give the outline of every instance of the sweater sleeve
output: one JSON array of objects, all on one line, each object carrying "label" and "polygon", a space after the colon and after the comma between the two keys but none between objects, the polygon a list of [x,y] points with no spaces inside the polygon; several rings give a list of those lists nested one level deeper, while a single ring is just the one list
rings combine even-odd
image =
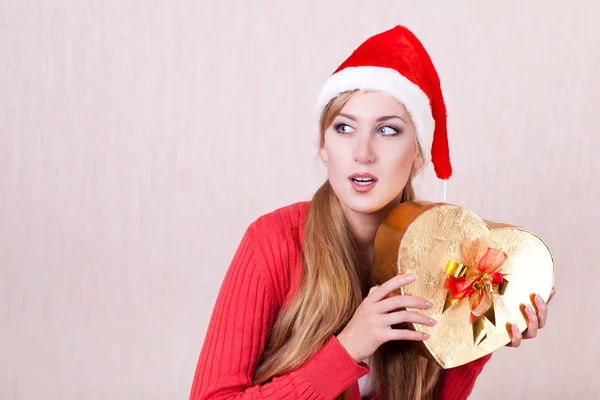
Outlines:
[{"label": "sweater sleeve", "polygon": [[262,385],[252,385],[252,377],[279,310],[273,299],[273,285],[255,253],[257,248],[255,236],[250,228],[244,236],[226,274],[216,301],[197,365],[189,400],[231,400],[272,399],[321,400],[334,398],[354,383],[360,377],[370,371],[365,363],[357,364],[333,336],[309,359],[301,366]]},{"label": "sweater sleeve", "polygon": [[439,392],[439,400],[466,400],[472,392],[477,378],[482,371],[485,365],[490,359],[492,355],[490,354],[479,359],[458,367],[448,369],[443,371],[439,383],[438,394]]}]

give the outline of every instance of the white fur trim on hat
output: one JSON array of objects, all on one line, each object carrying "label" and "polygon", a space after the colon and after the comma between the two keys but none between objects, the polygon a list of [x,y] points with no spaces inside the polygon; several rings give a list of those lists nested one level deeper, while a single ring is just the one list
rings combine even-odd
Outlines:
[{"label": "white fur trim on hat", "polygon": [[435,125],[428,96],[415,84],[395,70],[390,68],[370,66],[361,66],[359,67],[348,67],[334,74],[326,81],[317,98],[316,115],[316,125],[314,141],[317,148],[320,144],[320,131],[319,124],[322,111],[332,99],[344,92],[358,89],[383,92],[392,96],[404,105],[409,113],[415,126],[416,134],[422,149],[424,162],[430,153]]}]

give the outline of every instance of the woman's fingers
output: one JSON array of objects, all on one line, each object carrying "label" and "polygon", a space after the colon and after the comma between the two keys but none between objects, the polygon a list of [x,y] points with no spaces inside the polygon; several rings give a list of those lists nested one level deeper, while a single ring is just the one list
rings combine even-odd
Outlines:
[{"label": "woman's fingers", "polygon": [[427,340],[431,335],[424,333],[410,330],[400,329],[390,329],[385,333],[386,337],[386,341],[397,340],[403,340],[420,341]]},{"label": "woman's fingers", "polygon": [[388,314],[383,317],[383,323],[387,326],[389,326],[407,322],[430,326],[433,327],[438,322],[433,319],[422,314],[412,312],[408,311],[397,311]]},{"label": "woman's fingers", "polygon": [[511,326],[511,330],[512,336],[511,346],[517,348],[520,346],[522,339],[522,335],[518,328],[516,324],[512,324]]},{"label": "woman's fingers", "polygon": [[514,323],[511,327],[512,340],[509,346],[514,347],[519,347],[523,339],[531,339],[536,337],[539,329],[543,328],[546,325],[548,312],[548,303],[552,298],[555,292],[554,287],[548,300],[548,302],[544,302],[540,295],[536,295],[534,298],[534,303],[538,313],[529,305],[525,306],[525,316],[528,321],[528,328],[521,334],[518,328]]},{"label": "woman's fingers", "polygon": [[535,312],[531,306],[527,305],[525,308],[525,312],[527,316],[529,322],[528,327],[522,336],[527,339],[535,338],[537,336],[537,332],[539,325],[538,317]]},{"label": "woman's fingers", "polygon": [[383,300],[379,302],[376,306],[376,310],[379,312],[391,312],[396,310],[408,308],[429,309],[432,307],[432,304],[421,297],[413,296],[401,295],[403,296],[393,296]]},{"label": "woman's fingers", "polygon": [[547,304],[549,304],[552,299],[554,296],[556,292],[556,288],[554,287],[552,290],[548,300],[546,303]]},{"label": "woman's fingers", "polygon": [[542,298],[538,295],[536,295],[534,299],[535,304],[537,308],[537,312],[538,326],[539,329],[543,328],[546,324],[548,311],[547,303],[544,302]]},{"label": "woman's fingers", "polygon": [[375,303],[380,301],[386,298],[392,294],[400,288],[406,285],[415,281],[417,277],[413,274],[405,274],[401,275],[398,275],[392,278],[385,282],[370,293],[367,297],[371,302]]}]

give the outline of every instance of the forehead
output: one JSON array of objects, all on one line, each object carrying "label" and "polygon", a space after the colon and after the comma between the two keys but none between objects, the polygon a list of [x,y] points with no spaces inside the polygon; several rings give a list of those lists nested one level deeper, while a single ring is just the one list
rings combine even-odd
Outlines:
[{"label": "forehead", "polygon": [[352,95],[340,111],[341,113],[350,114],[356,117],[368,119],[369,118],[376,118],[380,116],[397,115],[404,118],[408,113],[404,105],[393,97],[383,92],[368,91],[366,92],[357,92]]}]

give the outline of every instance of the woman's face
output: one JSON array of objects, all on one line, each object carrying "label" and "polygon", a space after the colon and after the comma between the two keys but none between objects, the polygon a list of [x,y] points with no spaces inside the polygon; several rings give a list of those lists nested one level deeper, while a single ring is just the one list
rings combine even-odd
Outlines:
[{"label": "woman's face", "polygon": [[366,214],[375,212],[398,200],[413,170],[422,167],[421,158],[418,153],[414,127],[405,107],[394,98],[381,92],[357,92],[351,96],[331,125],[326,129],[323,146],[320,150],[320,156],[327,164],[328,178],[334,191],[344,206],[355,212]]}]

